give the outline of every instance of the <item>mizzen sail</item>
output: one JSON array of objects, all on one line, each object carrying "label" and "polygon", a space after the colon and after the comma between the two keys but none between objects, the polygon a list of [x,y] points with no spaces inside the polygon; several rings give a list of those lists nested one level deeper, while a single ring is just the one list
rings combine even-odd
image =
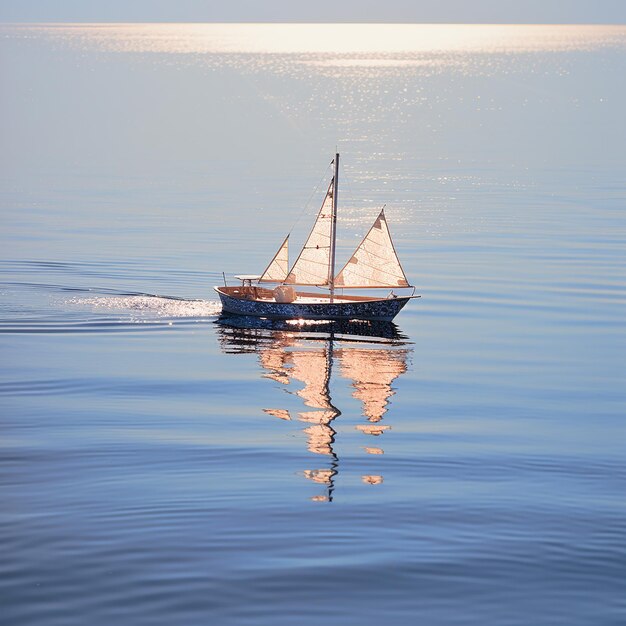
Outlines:
[{"label": "mizzen sail", "polygon": [[288,274],[288,244],[289,234],[287,236],[279,248],[272,260],[263,273],[258,282],[283,282],[286,278]]},{"label": "mizzen sail", "polygon": [[312,230],[301,252],[284,282],[288,284],[305,285],[328,285],[330,277],[331,247],[332,231],[333,178],[331,182],[317,218]]},{"label": "mizzen sail", "polygon": [[383,210],[382,209],[374,224],[344,267],[335,278],[335,287],[360,288],[399,287],[410,287],[395,251]]}]

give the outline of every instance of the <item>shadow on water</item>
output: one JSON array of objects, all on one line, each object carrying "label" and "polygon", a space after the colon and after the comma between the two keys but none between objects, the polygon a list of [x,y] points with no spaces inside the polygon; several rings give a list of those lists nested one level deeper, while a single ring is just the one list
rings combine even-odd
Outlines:
[{"label": "shadow on water", "polygon": [[[312,498],[316,501],[332,501],[341,461],[335,449],[337,433],[334,427],[335,420],[343,413],[331,398],[331,382],[333,377],[347,380],[351,387],[351,396],[361,402],[361,413],[367,423],[356,424],[355,429],[366,436],[378,437],[392,427],[383,421],[391,396],[395,394],[392,384],[398,377],[406,372],[413,349],[408,339],[393,322],[338,322],[334,321],[274,320],[240,316],[221,316],[215,321],[219,341],[223,352],[229,354],[256,354],[264,377],[286,386],[294,384],[302,387],[295,392],[307,408],[290,409],[280,405],[261,409],[264,413],[286,421],[298,420],[304,424],[303,431],[306,436],[307,448],[310,453],[327,457],[329,461],[321,468],[304,470],[304,477],[325,487],[325,492]],[[360,477],[365,484],[378,484],[384,482],[381,474],[368,474]],[[366,454],[381,455],[385,452],[379,446],[362,446]],[[288,393],[295,394],[286,387]]]}]

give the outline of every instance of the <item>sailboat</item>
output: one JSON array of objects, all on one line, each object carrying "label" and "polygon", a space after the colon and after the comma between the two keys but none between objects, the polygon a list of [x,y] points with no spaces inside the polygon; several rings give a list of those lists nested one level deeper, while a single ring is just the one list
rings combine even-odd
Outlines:
[{"label": "sailboat", "polygon": [[[414,295],[415,289],[408,281],[394,248],[383,207],[370,229],[343,268],[335,275],[336,232],[338,199],[339,155],[337,152],[332,162],[334,173],[311,232],[293,266],[289,269],[288,250],[289,234],[284,240],[262,275],[238,275],[241,285],[214,287],[221,300],[223,313],[279,319],[391,321],[412,298],[421,297]],[[382,289],[391,290],[384,298],[343,293],[347,289]],[[411,295],[396,295],[395,289],[412,289]],[[325,290],[317,292],[302,291],[300,287],[317,287]],[[278,285],[272,289],[265,286],[272,283]]]}]

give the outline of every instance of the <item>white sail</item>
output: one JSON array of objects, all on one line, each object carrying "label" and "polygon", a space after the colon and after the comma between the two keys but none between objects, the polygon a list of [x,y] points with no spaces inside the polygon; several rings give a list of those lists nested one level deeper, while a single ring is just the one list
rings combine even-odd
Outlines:
[{"label": "white sail", "polygon": [[352,288],[405,287],[410,287],[395,251],[383,210],[382,209],[374,224],[344,267],[335,278],[335,286]]},{"label": "white sail", "polygon": [[330,276],[331,246],[332,224],[332,206],[333,180],[330,185],[313,228],[300,254],[284,282],[288,284],[303,285],[328,285]]},{"label": "white sail", "polygon": [[263,273],[258,282],[283,282],[287,276],[288,272],[288,244],[289,234],[287,236],[279,248],[272,260]]}]

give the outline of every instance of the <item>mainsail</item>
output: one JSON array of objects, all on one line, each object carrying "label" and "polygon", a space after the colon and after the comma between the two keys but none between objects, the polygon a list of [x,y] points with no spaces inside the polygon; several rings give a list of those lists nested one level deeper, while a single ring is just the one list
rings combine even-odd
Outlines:
[{"label": "mainsail", "polygon": [[335,278],[335,287],[360,288],[399,287],[410,287],[396,254],[385,217],[383,208],[372,227],[344,267]]},{"label": "mainsail", "polygon": [[272,260],[263,273],[258,282],[281,282],[285,280],[288,274],[288,244],[289,234],[287,236],[279,248]]},{"label": "mainsail", "polygon": [[334,178],[331,182],[317,218],[312,230],[300,254],[283,283],[289,284],[322,286],[320,285],[329,285],[330,273],[332,225],[333,220],[332,207]]}]

